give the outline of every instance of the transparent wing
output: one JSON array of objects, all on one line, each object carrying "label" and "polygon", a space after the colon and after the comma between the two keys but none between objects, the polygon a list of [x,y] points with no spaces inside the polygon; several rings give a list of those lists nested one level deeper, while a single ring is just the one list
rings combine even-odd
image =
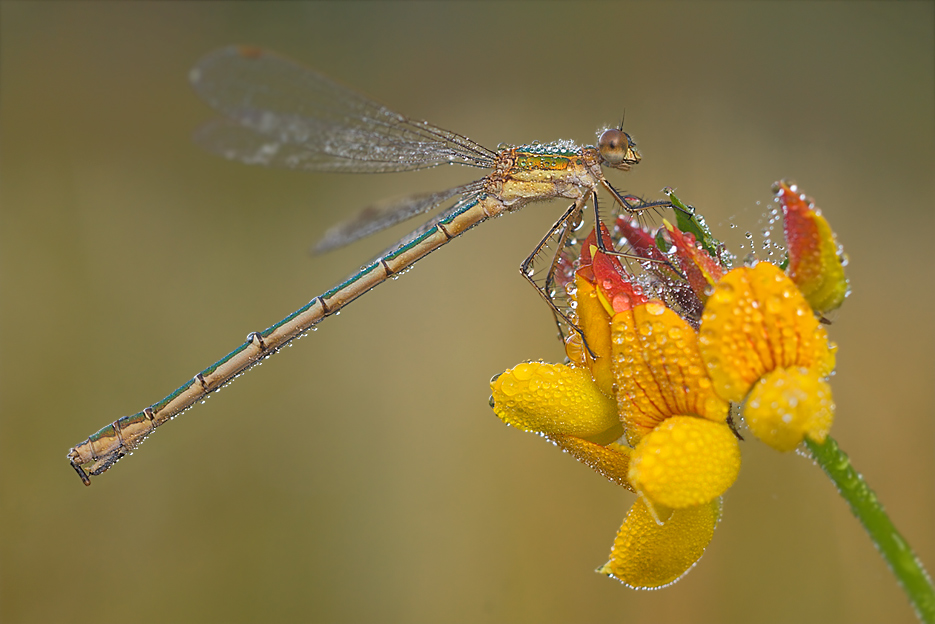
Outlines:
[{"label": "transparent wing", "polygon": [[190,72],[190,81],[198,94],[226,118],[204,125],[196,135],[196,140],[207,149],[228,158],[248,163],[318,171],[353,172],[382,172],[416,170],[450,163],[489,168],[494,164],[496,154],[471,140],[423,121],[413,120],[392,111],[310,69],[272,53],[255,48],[234,46],[218,50],[202,58]]},{"label": "transparent wing", "polygon": [[460,199],[450,206],[432,217],[426,222],[400,239],[390,247],[384,250],[369,261],[372,262],[385,257],[390,254],[407,245],[433,228],[439,223],[447,218],[453,213],[461,209],[466,205],[478,200],[483,195],[482,182],[476,182],[463,187],[465,191]]},{"label": "transparent wing", "polygon": [[479,190],[481,183],[475,182],[470,184],[453,188],[440,192],[411,195],[400,199],[385,201],[368,207],[359,212],[355,217],[331,227],[313,249],[313,253],[322,253],[343,246],[420,214],[428,212],[457,195],[461,195]]}]

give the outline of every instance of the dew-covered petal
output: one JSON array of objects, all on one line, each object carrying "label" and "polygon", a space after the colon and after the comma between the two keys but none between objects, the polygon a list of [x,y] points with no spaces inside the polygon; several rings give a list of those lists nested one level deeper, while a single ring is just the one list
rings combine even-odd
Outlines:
[{"label": "dew-covered petal", "polygon": [[659,301],[650,301],[631,310],[616,314],[612,320],[611,335],[614,374],[617,384],[617,401],[629,442],[635,445],[640,439],[664,420],[674,415],[695,415],[717,422],[725,423],[729,405],[715,393],[698,349],[696,333],[687,322]]},{"label": "dew-covered petal", "polygon": [[600,300],[608,314],[614,314],[628,310],[647,301],[647,299],[642,293],[641,287],[633,283],[633,278],[624,269],[618,257],[602,253],[596,246],[591,248],[592,262],[592,268]]},{"label": "dew-covered petal", "polygon": [[544,434],[548,436],[565,435],[587,438],[605,443],[612,441],[623,433],[614,400],[602,394],[586,369],[536,362],[527,362],[508,370],[491,381],[492,399],[491,404],[496,414],[506,423],[520,429]]},{"label": "dew-covered petal", "polygon": [[789,258],[787,273],[800,290],[813,309],[820,314],[836,309],[840,306],[848,292],[848,285],[838,244],[827,220],[815,209],[814,205],[787,183],[783,181],[774,184],[774,191],[782,204],[784,228]]},{"label": "dew-covered petal", "polygon": [[826,369],[833,365],[833,356],[829,351],[827,337],[798,288],[779,268],[767,262],[761,262],[752,268],[744,267],[732,270],[721,279],[706,304],[699,333],[699,347],[709,374],[719,395],[726,400],[740,402],[751,388],[766,372],[782,367],[802,366]]},{"label": "dew-covered petal", "polygon": [[709,290],[722,278],[724,272],[718,261],[706,251],[698,246],[694,236],[689,233],[684,233],[664,219],[664,225],[675,247],[676,258],[693,292],[703,302],[707,300]]},{"label": "dew-covered petal", "polygon": [[824,326],[819,324],[814,335],[814,344],[813,355],[815,359],[808,366],[817,373],[820,378],[826,378],[834,371],[836,363],[837,344],[829,340]]},{"label": "dew-covered petal", "polygon": [[667,257],[657,248],[654,234],[640,226],[639,219],[628,214],[618,216],[615,222],[616,227],[629,246],[628,250],[633,252],[640,257],[653,261],[654,267],[660,267],[669,270]]},{"label": "dew-covered petal", "polygon": [[631,491],[636,492],[628,480],[629,461],[631,449],[613,442],[604,446],[583,439],[570,436],[553,436],[549,438],[560,448],[610,481],[622,486]]},{"label": "dew-covered petal", "polygon": [[835,409],[830,387],[820,376],[818,372],[805,368],[789,368],[772,371],[762,378],[751,390],[744,409],[744,418],[751,431],[764,442],[782,452],[794,450],[806,435],[819,443],[824,441],[832,425]]},{"label": "dew-covered petal", "polygon": [[616,537],[609,561],[597,571],[636,589],[656,589],[673,583],[685,574],[699,560],[710,541],[721,514],[721,500],[717,499],[703,505],[675,510],[663,525],[657,524],[642,499],[638,499],[630,509]]},{"label": "dew-covered petal", "polygon": [[740,466],[740,449],[736,438],[727,425],[689,416],[674,416],[665,421],[644,437],[634,450],[630,459],[629,482],[648,499],[650,504],[679,509],[706,503],[720,496],[735,482]]},{"label": "dew-covered petal", "polygon": [[[575,274],[576,292],[575,296],[578,327],[582,330],[587,341],[587,345],[596,358],[592,356],[580,341],[573,338],[578,334],[572,331],[572,340],[566,343],[566,352],[572,361],[583,359],[585,364],[590,368],[593,378],[602,392],[609,397],[613,397],[613,377],[610,354],[610,317],[599,300],[594,284],[583,276]],[[576,353],[568,353],[570,345],[574,347]]]}]

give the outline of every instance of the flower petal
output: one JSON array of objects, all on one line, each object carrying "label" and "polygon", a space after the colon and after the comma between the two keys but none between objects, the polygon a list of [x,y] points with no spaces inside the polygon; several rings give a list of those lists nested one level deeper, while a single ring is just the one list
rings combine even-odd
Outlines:
[{"label": "flower petal", "polygon": [[699,333],[699,349],[717,393],[728,401],[740,402],[751,388],[766,372],[782,367],[805,366],[828,372],[833,368],[833,350],[829,349],[827,337],[798,288],[780,269],[767,262],[761,262],[752,268],[744,267],[732,270],[721,279],[706,304]]},{"label": "flower petal", "polygon": [[689,233],[684,233],[664,219],[663,223],[676,249],[676,258],[694,293],[702,302],[706,301],[710,290],[721,278],[725,272],[714,258],[698,246],[693,235]]},{"label": "flower petal", "polygon": [[613,578],[635,589],[655,589],[674,583],[689,570],[700,558],[711,539],[721,513],[721,500],[717,499],[703,505],[676,510],[663,525],[657,524],[642,500],[638,499],[630,509],[616,537],[609,561],[597,571]]},{"label": "flower petal", "polygon": [[622,215],[615,220],[615,225],[634,253],[643,258],[653,261],[654,265],[668,268],[668,262],[666,256],[657,248],[653,234],[641,227],[637,219]]},{"label": "flower petal", "polygon": [[651,504],[677,509],[703,504],[719,497],[735,482],[740,466],[740,452],[737,440],[727,425],[689,416],[675,416],[666,420],[641,440],[631,455],[628,477],[633,486],[648,498]]},{"label": "flower petal", "polygon": [[744,418],[748,426],[756,436],[777,450],[784,452],[794,450],[802,441],[805,435],[818,442],[823,442],[831,428],[835,410],[830,387],[820,376],[818,372],[803,368],[783,368],[768,373],[751,390],[744,409]]},{"label": "flower petal", "polygon": [[592,259],[592,268],[600,300],[609,314],[614,314],[628,310],[647,301],[647,297],[643,296],[641,287],[632,283],[632,278],[624,269],[619,258],[601,252],[595,247],[591,249]]},{"label": "flower petal", "polygon": [[615,443],[611,443],[604,446],[575,437],[559,435],[550,438],[556,445],[568,453],[580,462],[585,464],[610,481],[624,487],[632,492],[636,491],[630,483],[628,478],[629,460],[632,451],[628,448]]},{"label": "flower petal", "polygon": [[[636,255],[651,260],[647,269],[663,287],[661,293],[667,305],[679,312],[680,316],[691,322],[695,328],[700,320],[703,304],[684,277],[676,271],[674,267],[656,245],[656,237],[650,232],[643,229],[635,218],[620,215],[615,222],[616,228]],[[675,215],[679,215],[681,211],[677,210]]]},{"label": "flower petal", "polygon": [[588,346],[596,357],[596,360],[574,337],[578,335],[574,331],[566,345],[566,353],[573,362],[582,357],[585,363],[590,369],[594,379],[601,391],[608,397],[613,397],[613,375],[611,367],[610,326],[610,317],[599,300],[595,286],[587,279],[581,275],[575,275],[576,289],[575,299],[577,303],[576,312],[578,325],[585,337]]},{"label": "flower petal", "polygon": [[611,336],[615,378],[617,382],[617,400],[629,442],[634,445],[645,435],[665,419],[675,415],[695,415],[717,422],[725,423],[729,405],[715,393],[698,350],[696,334],[689,324],[659,301],[651,301],[630,311],[615,314],[611,327]]},{"label": "flower petal", "polygon": [[536,362],[522,363],[491,380],[492,400],[491,405],[498,417],[506,423],[526,431],[532,431],[550,436],[565,435],[588,438],[605,444],[622,435],[622,428],[614,401],[602,394],[586,369]]},{"label": "flower petal", "polygon": [[841,305],[848,292],[848,285],[836,240],[828,222],[795,187],[782,180],[774,185],[774,190],[782,205],[784,217],[784,228],[789,257],[788,274],[797,285],[813,309],[820,314],[836,309]]}]

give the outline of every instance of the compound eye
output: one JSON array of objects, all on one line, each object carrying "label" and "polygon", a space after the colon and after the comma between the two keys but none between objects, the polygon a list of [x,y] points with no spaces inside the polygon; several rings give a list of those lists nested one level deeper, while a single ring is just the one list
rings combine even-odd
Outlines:
[{"label": "compound eye", "polygon": [[629,135],[618,129],[607,129],[601,134],[598,144],[598,148],[601,155],[606,162],[612,165],[618,164],[624,161],[630,151],[632,144]]}]

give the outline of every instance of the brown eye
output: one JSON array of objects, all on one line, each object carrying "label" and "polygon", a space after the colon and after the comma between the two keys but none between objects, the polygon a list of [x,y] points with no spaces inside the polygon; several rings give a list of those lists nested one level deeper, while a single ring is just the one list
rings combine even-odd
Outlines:
[{"label": "brown eye", "polygon": [[607,129],[601,134],[598,144],[598,148],[601,155],[606,162],[612,165],[619,164],[626,158],[631,147],[630,137],[624,131],[617,129]]}]

